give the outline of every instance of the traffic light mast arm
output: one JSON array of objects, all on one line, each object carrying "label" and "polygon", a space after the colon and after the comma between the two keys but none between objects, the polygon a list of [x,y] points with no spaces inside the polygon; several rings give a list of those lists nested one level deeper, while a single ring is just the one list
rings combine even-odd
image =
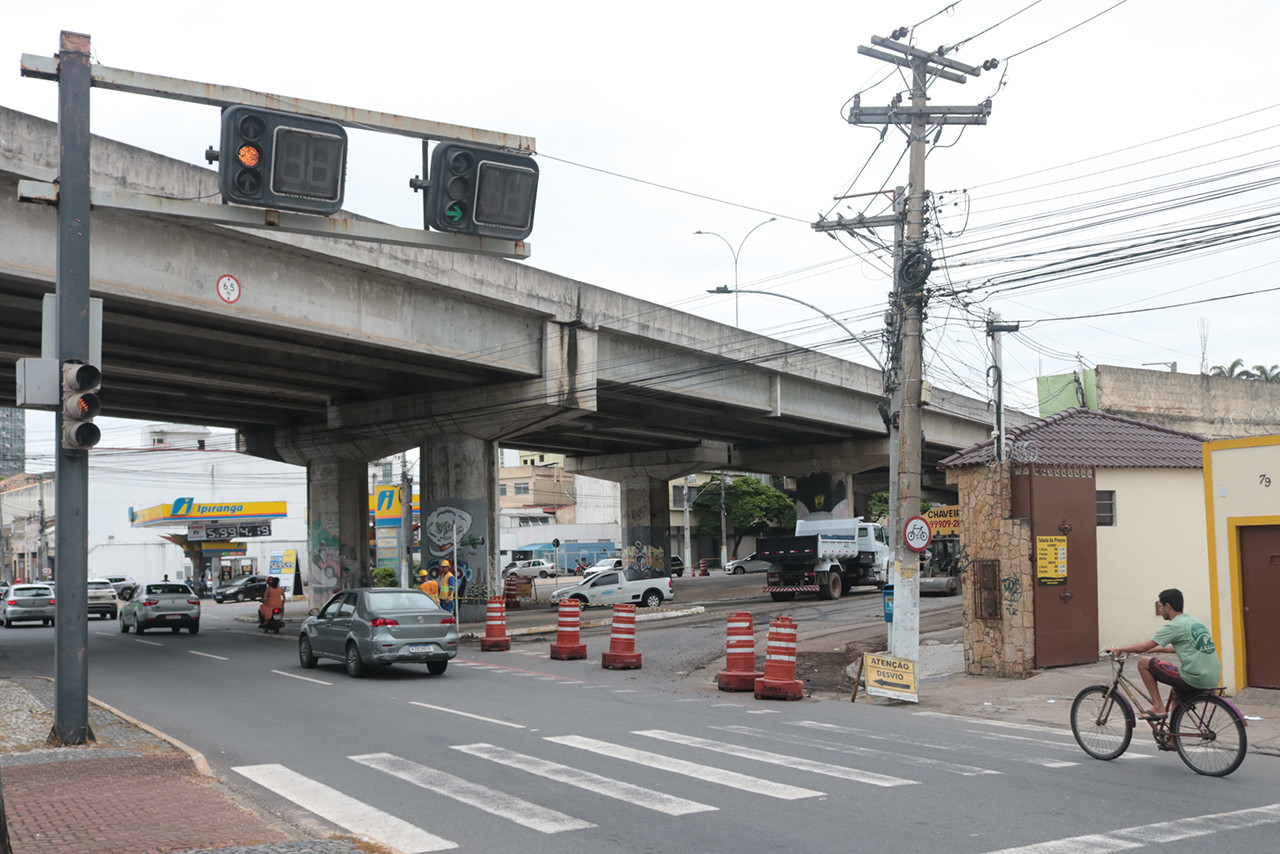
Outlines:
[{"label": "traffic light mast arm", "polygon": [[[237,87],[203,83],[164,76],[113,68],[95,64],[90,69],[92,87],[222,107],[241,104],[335,121],[345,126],[380,131],[413,138],[440,140],[462,140],[506,149],[536,151],[535,137],[474,128],[297,98],[290,98]],[[21,76],[50,80],[58,80],[58,62],[56,58],[22,54],[21,61]]]}]

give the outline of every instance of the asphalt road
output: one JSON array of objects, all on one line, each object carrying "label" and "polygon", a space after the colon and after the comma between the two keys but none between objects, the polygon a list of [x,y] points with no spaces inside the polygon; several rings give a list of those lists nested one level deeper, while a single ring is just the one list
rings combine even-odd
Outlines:
[{"label": "asphalt road", "polygon": [[[294,636],[266,636],[235,618],[255,605],[205,605],[201,634],[121,634],[112,621],[89,622],[90,692],[99,698],[199,749],[230,786],[301,826],[323,833],[342,828],[380,838],[403,851],[564,852],[770,851],[845,852],[852,850],[978,852],[1214,851],[1220,854],[1273,851],[1280,817],[1280,763],[1255,755],[1225,781],[1198,777],[1177,763],[1157,761],[1152,744],[1137,742],[1121,760],[1105,764],[1083,756],[1068,731],[930,714],[904,707],[825,700],[771,702],[715,691],[710,678],[723,659],[723,617],[642,624],[636,647],[645,655],[641,670],[609,671],[599,665],[608,637],[589,633],[587,660],[550,661],[547,637],[519,638],[509,653],[484,653],[469,645],[442,677],[408,665],[379,668],[367,679],[351,680],[336,662],[301,670]],[[0,669],[6,673],[51,673],[54,630],[35,626],[0,631]],[[879,597],[855,596],[835,602],[790,603],[798,622],[816,631],[874,617]]]}]

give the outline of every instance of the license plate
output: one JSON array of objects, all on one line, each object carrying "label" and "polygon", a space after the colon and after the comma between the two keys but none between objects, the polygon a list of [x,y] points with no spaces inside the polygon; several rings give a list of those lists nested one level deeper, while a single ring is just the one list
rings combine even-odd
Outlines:
[{"label": "license plate", "polygon": [[164,616],[168,619],[181,619],[182,615],[178,614],[169,614]]},{"label": "license plate", "polygon": [[413,653],[425,653],[430,651],[431,646],[427,644],[413,644],[408,646],[408,652]]}]

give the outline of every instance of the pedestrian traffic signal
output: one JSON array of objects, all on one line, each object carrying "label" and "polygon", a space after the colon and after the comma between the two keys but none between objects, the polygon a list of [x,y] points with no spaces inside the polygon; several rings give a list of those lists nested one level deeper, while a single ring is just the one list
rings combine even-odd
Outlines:
[{"label": "pedestrian traffic signal", "polygon": [[328,215],[340,210],[343,200],[347,143],[346,130],[337,122],[237,104],[223,111],[219,160],[219,190],[225,202],[279,210]]},{"label": "pedestrian traffic signal", "polygon": [[97,391],[101,383],[101,371],[93,365],[69,360],[62,365],[62,415],[61,446],[66,449],[83,450],[93,447],[100,441],[101,435],[100,429],[92,420],[102,409]]},{"label": "pedestrian traffic signal", "polygon": [[432,154],[429,172],[426,204],[428,225],[438,231],[520,240],[526,238],[532,230],[539,169],[532,156],[467,144],[444,142],[437,145]]}]

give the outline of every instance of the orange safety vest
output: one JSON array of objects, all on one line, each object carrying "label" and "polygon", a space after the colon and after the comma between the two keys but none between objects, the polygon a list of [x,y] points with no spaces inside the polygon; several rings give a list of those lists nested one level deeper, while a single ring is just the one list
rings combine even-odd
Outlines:
[{"label": "orange safety vest", "polygon": [[429,579],[418,587],[435,601],[439,603],[440,599],[438,582],[434,579]]}]

